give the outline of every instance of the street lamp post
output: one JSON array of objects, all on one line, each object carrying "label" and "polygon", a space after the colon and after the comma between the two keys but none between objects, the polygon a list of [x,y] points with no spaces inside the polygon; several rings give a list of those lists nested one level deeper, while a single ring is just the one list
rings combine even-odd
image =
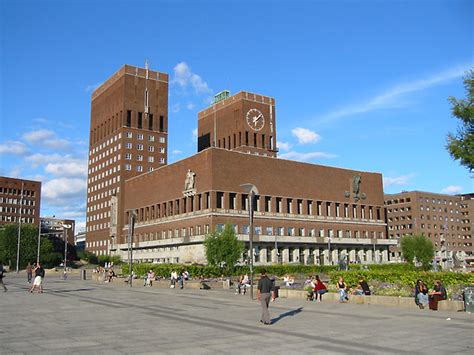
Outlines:
[{"label": "street lamp post", "polygon": [[128,236],[128,248],[129,270],[129,287],[132,287],[132,281],[133,277],[132,273],[133,251],[133,237],[135,220],[136,214],[135,210],[128,210],[129,217]]},{"label": "street lamp post", "polygon": [[254,229],[253,225],[254,211],[254,203],[255,197],[258,193],[256,186],[250,183],[246,183],[241,185],[249,195],[249,223],[250,227],[249,232],[249,245],[250,253],[249,251],[250,259],[249,267],[250,269],[250,296],[253,300],[253,261],[254,257],[253,246],[253,239]]},{"label": "street lamp post", "polygon": [[40,252],[41,236],[41,219],[39,222],[38,232],[37,255],[36,262],[38,265],[40,257]]},{"label": "street lamp post", "polygon": [[332,261],[331,248],[331,238],[332,237],[328,236],[328,261],[330,265],[332,265]]},{"label": "street lamp post", "polygon": [[63,229],[64,243],[64,273],[68,272],[67,271],[67,238],[67,229],[70,229],[72,226],[68,224],[62,224]]},{"label": "street lamp post", "polygon": [[21,193],[20,198],[19,216],[18,227],[17,246],[17,250],[16,267],[16,272],[19,273],[19,265],[20,247],[21,231],[22,211],[23,197],[24,183],[22,183]]}]

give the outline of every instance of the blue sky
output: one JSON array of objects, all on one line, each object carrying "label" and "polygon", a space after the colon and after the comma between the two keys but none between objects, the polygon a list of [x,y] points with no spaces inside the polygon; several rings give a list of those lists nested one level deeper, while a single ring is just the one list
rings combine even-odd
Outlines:
[{"label": "blue sky", "polygon": [[90,114],[90,97],[93,90],[125,63],[142,67],[147,58],[152,69],[170,73],[169,144],[169,162],[177,161],[196,152],[195,130],[197,126],[197,112],[206,107],[214,93],[227,88],[233,93],[244,90],[275,97],[280,157],[320,164],[383,173],[386,194],[407,190],[455,193],[474,192],[473,180],[467,170],[451,159],[445,149],[446,134],[457,129],[458,121],[452,118],[447,97],[465,97],[462,79],[464,72],[473,67],[474,2],[468,0],[430,1],[199,1],[44,1],[0,0],[1,57],[0,96],[0,175],[40,180],[44,183],[41,215],[74,218],[81,229],[85,224],[88,134]]}]

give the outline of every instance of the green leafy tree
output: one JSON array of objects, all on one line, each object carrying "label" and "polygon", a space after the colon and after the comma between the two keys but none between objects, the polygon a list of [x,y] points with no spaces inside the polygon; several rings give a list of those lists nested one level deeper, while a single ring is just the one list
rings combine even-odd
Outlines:
[{"label": "green leafy tree", "polygon": [[401,240],[401,246],[403,257],[409,264],[414,264],[415,260],[422,264],[422,268],[426,270],[430,269],[434,254],[434,247],[432,242],[427,238],[421,235],[405,235]]},{"label": "green leafy tree", "polygon": [[448,133],[448,138],[447,149],[453,159],[460,161],[460,164],[468,168],[470,172],[474,172],[474,70],[470,70],[464,78],[464,85],[467,92],[467,98],[459,100],[453,97],[448,98],[452,106],[451,108],[453,116],[457,118],[462,122],[457,134]]},{"label": "green leafy tree", "polygon": [[[28,262],[35,262],[37,257],[38,237],[38,228],[31,225],[23,225],[21,228],[19,268],[25,267]],[[11,224],[4,227],[0,232],[0,262],[13,266],[16,265],[18,233],[18,225]],[[61,260],[61,254],[54,251],[53,244],[47,237],[41,237],[40,254],[40,261],[47,266],[53,266],[57,260]]]},{"label": "green leafy tree", "polygon": [[242,254],[244,247],[243,243],[237,239],[233,226],[229,224],[226,224],[222,232],[215,231],[207,235],[204,241],[204,245],[208,264],[212,266],[221,266],[226,274],[232,271],[232,270]]}]

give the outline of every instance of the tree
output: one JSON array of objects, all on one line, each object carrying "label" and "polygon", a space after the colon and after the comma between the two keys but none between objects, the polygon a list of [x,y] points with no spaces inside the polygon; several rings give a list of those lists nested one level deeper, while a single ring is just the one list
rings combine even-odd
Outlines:
[{"label": "tree", "polygon": [[[25,267],[28,262],[35,262],[37,257],[38,237],[38,228],[32,225],[21,225],[20,251],[19,266],[21,268]],[[11,224],[5,226],[0,232],[0,263],[11,265],[11,266],[16,265],[17,253],[18,229],[18,225]],[[54,250],[53,243],[46,237],[41,237],[40,254],[41,262],[47,266],[55,266],[62,258],[61,253],[55,253]]]},{"label": "tree", "polygon": [[207,235],[204,241],[204,245],[207,259],[209,265],[222,267],[225,271],[226,274],[231,271],[239,259],[243,251],[244,247],[243,243],[237,239],[233,226],[229,224],[226,224],[222,232],[215,231]]},{"label": "tree", "polygon": [[461,125],[456,135],[449,133],[448,138],[447,149],[454,160],[459,160],[460,164],[468,168],[470,172],[474,172],[474,70],[469,70],[464,78],[464,86],[467,92],[467,98],[459,100],[453,97],[449,97],[452,106],[451,108],[453,116],[461,120]]},{"label": "tree", "polygon": [[415,260],[422,264],[422,268],[426,270],[430,269],[434,254],[434,247],[432,241],[422,235],[407,235],[401,238],[401,246],[403,257],[407,262],[413,265]]}]

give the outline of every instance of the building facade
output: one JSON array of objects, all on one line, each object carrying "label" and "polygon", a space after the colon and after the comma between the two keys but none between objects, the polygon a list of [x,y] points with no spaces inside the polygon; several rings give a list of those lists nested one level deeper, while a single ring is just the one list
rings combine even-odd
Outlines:
[{"label": "building facade", "polygon": [[6,177],[0,177],[0,225],[10,224],[14,223],[31,224],[38,226],[40,222],[41,183],[42,182]]},{"label": "building facade", "polygon": [[[472,221],[474,202],[472,195],[448,195],[417,191],[394,194],[385,194],[385,201],[389,239],[398,240],[405,235],[424,235],[432,241],[435,247],[438,260],[455,258],[462,261],[473,256],[474,252],[472,233],[473,228]],[[400,250],[397,246],[391,250],[392,256],[395,260],[400,260]]]},{"label": "building facade", "polygon": [[74,230],[75,232],[75,221],[68,219],[60,219],[53,217],[41,217],[41,231],[42,235],[46,235],[51,236],[57,239],[64,241],[66,236],[68,245],[75,245]]},{"label": "building facade", "polygon": [[[343,258],[350,262],[371,263],[388,261],[388,247],[394,243],[385,237],[386,227],[383,204],[382,178],[380,174],[355,171],[296,162],[221,148],[210,147],[191,157],[153,171],[127,180],[124,189],[124,214],[123,221],[127,221],[131,210],[137,215],[133,242],[134,260],[153,262],[167,262],[202,263],[206,261],[202,242],[206,234],[214,230],[221,230],[226,223],[233,225],[239,239],[245,242],[248,248],[249,216],[248,196],[240,185],[250,182],[258,187],[254,219],[254,255],[256,263],[278,263],[332,264]],[[127,259],[128,247],[127,239],[129,224],[123,224],[120,241],[114,252]]]},{"label": "building facade", "polygon": [[[91,100],[91,117],[89,151],[86,227],[86,249],[99,255],[104,255],[109,252],[111,244],[115,242],[117,234],[117,227],[121,222],[122,215],[115,212],[122,209],[122,191],[126,179],[151,171],[167,163],[168,131],[168,75],[152,70],[125,65],[93,92]],[[117,215],[117,219],[110,218]]]}]

